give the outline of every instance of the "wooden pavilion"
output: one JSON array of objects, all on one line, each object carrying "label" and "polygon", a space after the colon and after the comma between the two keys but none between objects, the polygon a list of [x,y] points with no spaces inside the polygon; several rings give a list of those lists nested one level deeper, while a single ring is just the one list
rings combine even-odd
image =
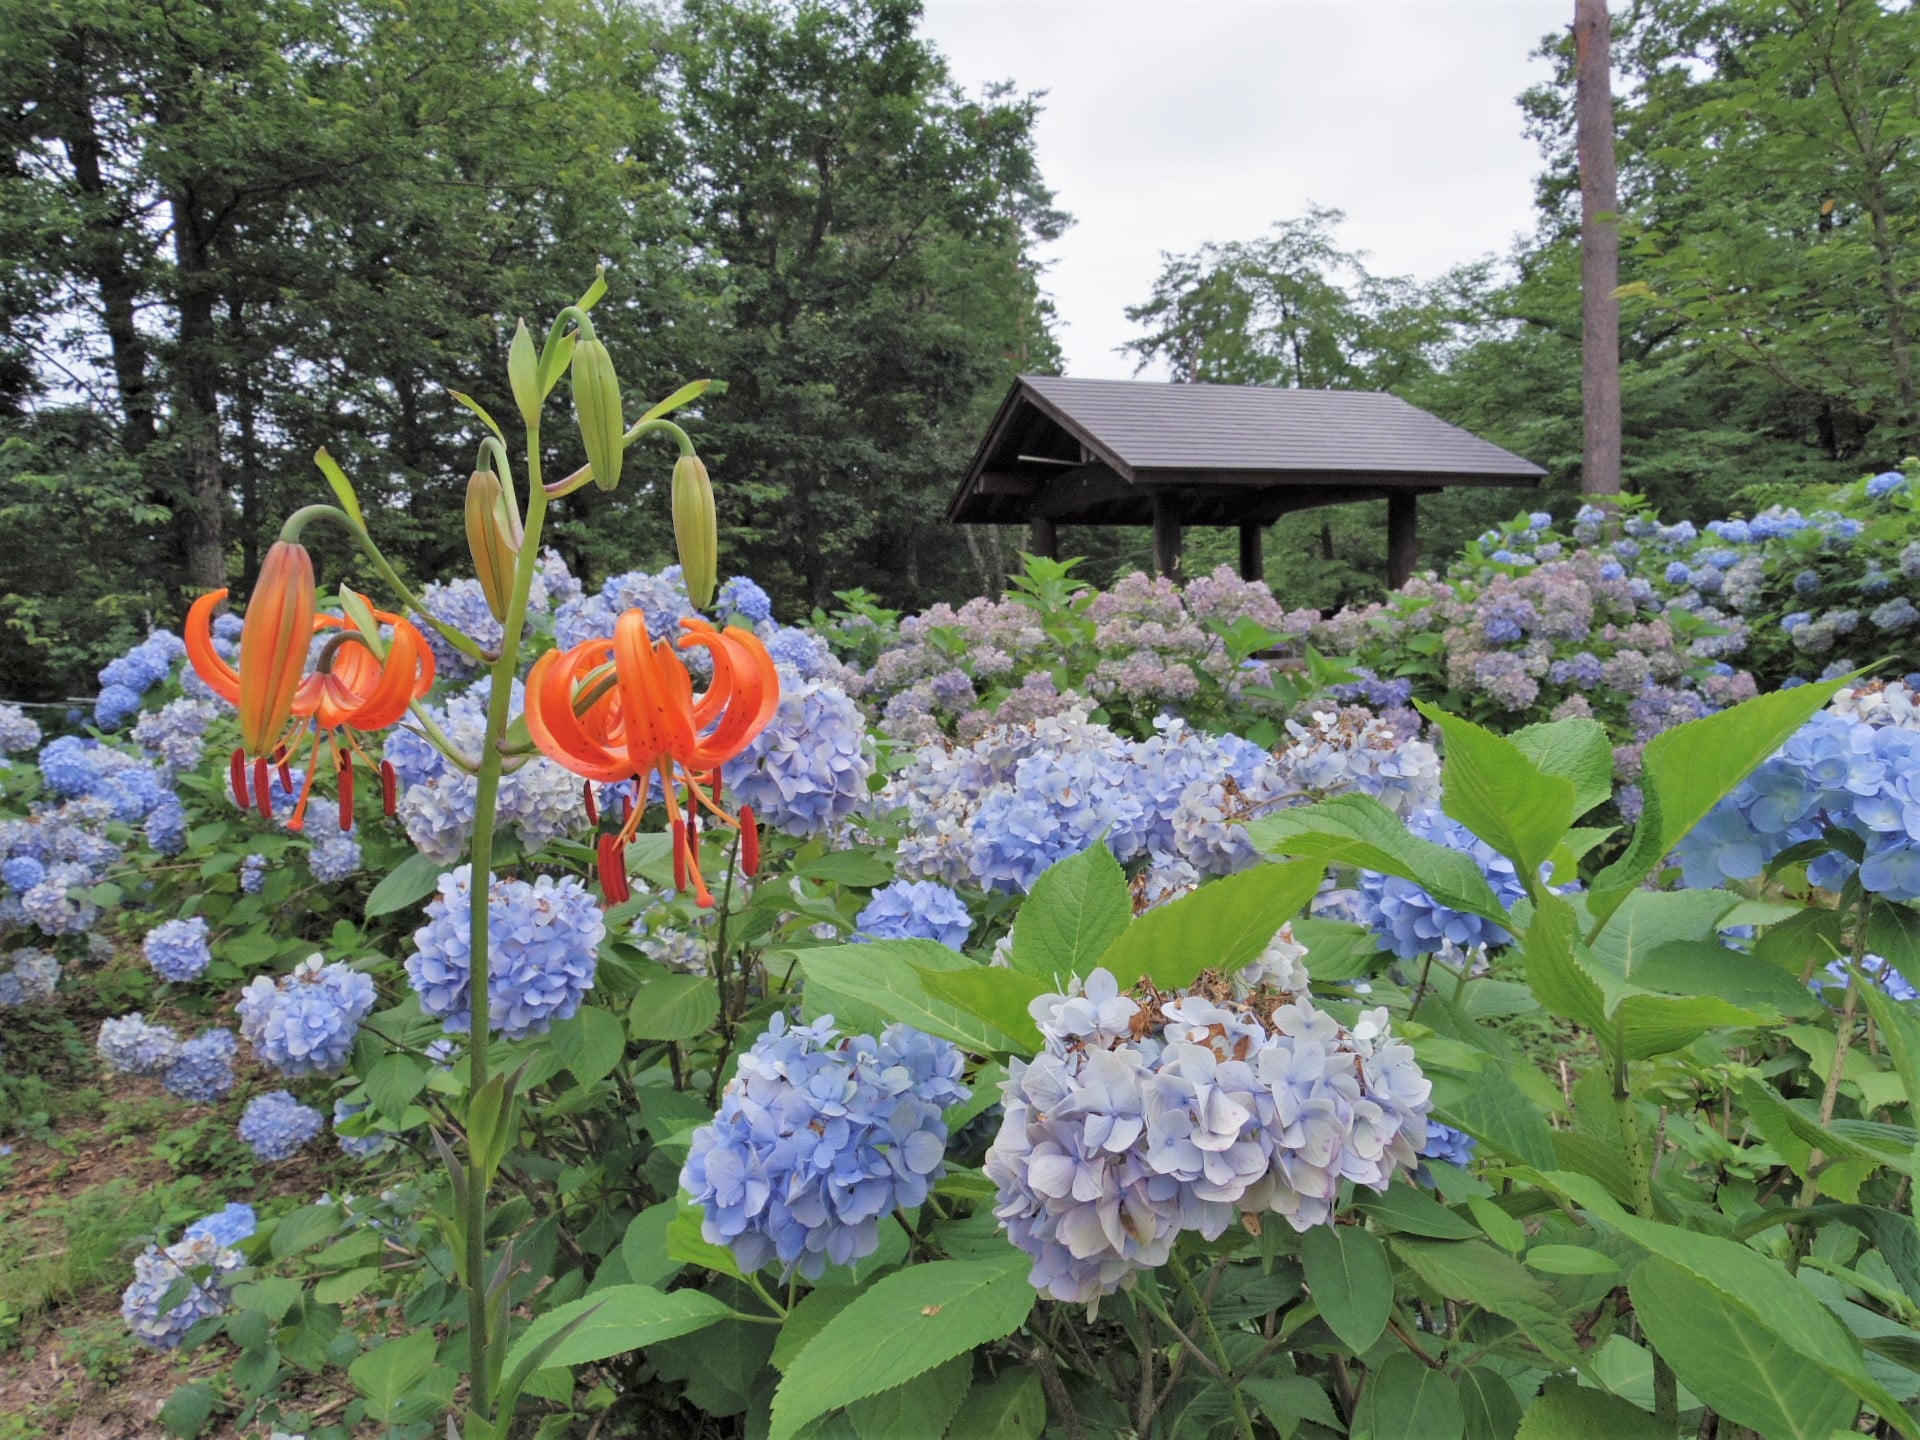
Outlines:
[{"label": "wooden pavilion", "polygon": [[1027,524],[1031,552],[1057,558],[1058,525],[1152,526],[1157,570],[1177,576],[1184,526],[1238,526],[1241,576],[1262,579],[1262,530],[1285,514],[1322,505],[1386,499],[1389,581],[1396,588],[1413,573],[1417,555],[1417,498],[1454,485],[1535,488],[1544,469],[1386,393],[1021,376],[1003,401],[946,513],[950,522]]}]

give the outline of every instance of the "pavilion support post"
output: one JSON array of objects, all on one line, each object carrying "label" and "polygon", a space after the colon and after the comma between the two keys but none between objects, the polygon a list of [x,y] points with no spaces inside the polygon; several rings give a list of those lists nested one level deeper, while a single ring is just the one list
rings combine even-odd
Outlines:
[{"label": "pavilion support post", "polygon": [[1152,496],[1152,521],[1155,563],[1158,574],[1177,580],[1181,578],[1182,529],[1177,498],[1164,491],[1155,491]]},{"label": "pavilion support post", "polygon": [[1242,522],[1239,528],[1239,572],[1242,579],[1251,582],[1264,580],[1264,557],[1263,550],[1264,528],[1259,522]]},{"label": "pavilion support post", "polygon": [[1412,577],[1418,556],[1417,521],[1417,496],[1411,493],[1391,495],[1388,500],[1387,550],[1388,580],[1390,589],[1399,589]]},{"label": "pavilion support post", "polygon": [[1028,549],[1030,554],[1051,560],[1058,560],[1058,538],[1054,520],[1046,515],[1033,514],[1029,520]]}]

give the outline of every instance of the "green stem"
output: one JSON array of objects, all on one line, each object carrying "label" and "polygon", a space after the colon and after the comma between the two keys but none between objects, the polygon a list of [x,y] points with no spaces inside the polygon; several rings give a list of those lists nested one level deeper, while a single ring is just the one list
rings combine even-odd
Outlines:
[{"label": "green stem", "polygon": [[[397,574],[364,528],[356,524],[346,512],[333,505],[315,504],[296,510],[283,524],[280,539],[295,544],[305,525],[313,520],[325,519],[335,521],[347,530],[387,585],[402,599],[405,607],[427,623],[458,651],[476,663],[487,664],[492,658],[477,642],[457,629],[442,622],[425,609],[418,597]],[[538,548],[529,546],[527,554]]]},{"label": "green stem", "polygon": [[[509,724],[513,684],[546,504],[540,478],[537,429],[528,436],[530,493],[524,544],[516,565],[512,594],[506,609],[499,657],[492,662],[487,726],[477,777],[474,829],[471,844],[470,978],[469,985],[469,1095],[476,1094],[488,1084],[490,1053],[489,972],[489,901],[497,802],[503,762],[502,743]],[[486,1179],[480,1157],[468,1150],[465,1276],[469,1295],[470,1409],[484,1420],[491,1421],[492,1354],[487,1300]]]},{"label": "green stem", "polygon": [[[627,429],[622,444],[628,447],[645,435],[658,432],[667,433],[675,439],[681,456],[689,456],[697,453],[692,441],[683,429],[673,422],[658,417],[643,419]],[[584,466],[546,487],[548,498],[560,498],[582,488],[591,477],[591,466]]]},{"label": "green stem", "polygon": [[1220,1380],[1227,1392],[1238,1429],[1244,1440],[1257,1440],[1255,1428],[1210,1312],[1184,1265],[1176,1261],[1171,1268],[1200,1320],[1207,1345],[1218,1367]]},{"label": "green stem", "polygon": [[[1648,1220],[1656,1218],[1650,1163],[1646,1152],[1635,1101],[1629,1083],[1629,1069],[1622,1045],[1616,1035],[1614,1071],[1614,1093],[1626,1147],[1636,1212]],[[1677,1377],[1662,1355],[1655,1349],[1652,1353],[1652,1379],[1656,1421],[1670,1434],[1678,1434]]]}]

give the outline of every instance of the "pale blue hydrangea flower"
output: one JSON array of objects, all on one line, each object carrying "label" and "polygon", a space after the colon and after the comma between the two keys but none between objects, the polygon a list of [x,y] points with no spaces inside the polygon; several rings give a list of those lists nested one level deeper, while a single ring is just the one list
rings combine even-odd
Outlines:
[{"label": "pale blue hydrangea flower", "polygon": [[324,1122],[318,1109],[299,1103],[288,1090],[278,1090],[256,1097],[248,1103],[238,1127],[239,1138],[251,1148],[257,1159],[269,1162],[283,1161],[294,1155],[318,1134]]},{"label": "pale blue hydrangea flower", "polygon": [[703,1209],[703,1238],[730,1247],[741,1269],[750,1272],[772,1265],[816,1279],[828,1264],[848,1265],[876,1252],[881,1222],[893,1211],[920,1205],[943,1174],[948,1135],[942,1111],[970,1096],[961,1080],[964,1058],[951,1044],[896,1023],[880,1036],[839,1037],[829,1016],[807,1026],[791,1026],[778,1014],[742,1059],[713,1121],[695,1132],[680,1184]]},{"label": "pale blue hydrangea flower", "polygon": [[39,725],[17,705],[0,705],[0,757],[29,752],[40,746],[42,736]]},{"label": "pale blue hydrangea flower", "polygon": [[256,894],[260,892],[264,884],[267,865],[266,857],[258,853],[251,853],[243,858],[239,868],[239,887],[244,894]]},{"label": "pale blue hydrangea flower", "polygon": [[103,1021],[95,1047],[110,1072],[138,1076],[160,1075],[178,1059],[182,1047],[177,1035],[170,1027],[150,1024],[139,1011],[125,1016]]},{"label": "pale blue hydrangea flower", "polygon": [[228,1093],[234,1082],[232,1065],[237,1053],[238,1043],[232,1032],[214,1027],[180,1045],[178,1056],[164,1072],[162,1082],[167,1091],[179,1098],[198,1103],[213,1103]]},{"label": "pale blue hydrangea flower", "polygon": [[749,627],[772,620],[772,602],[766,591],[749,577],[735,575],[720,585],[715,604],[715,608],[723,622],[744,623]]},{"label": "pale blue hydrangea flower", "polygon": [[951,889],[932,881],[895,881],[873,892],[869,902],[856,917],[856,941],[917,938],[935,940],[953,950],[963,950],[973,922],[964,901]]},{"label": "pale blue hydrangea flower", "polygon": [[[533,883],[493,878],[489,899],[489,1016],[492,1026],[510,1040],[546,1032],[553,1021],[572,1016],[595,980],[597,948],[606,930],[599,904],[578,880],[541,876]],[[416,953],[406,961],[407,973],[426,1013],[441,1019],[449,1033],[467,1031],[471,956],[471,866],[463,866],[440,877],[437,896],[426,906],[427,924],[415,932]]]},{"label": "pale blue hydrangea flower", "polygon": [[0,958],[0,1007],[14,1007],[46,1003],[53,998],[62,971],[57,958],[50,953],[32,948],[20,948]]},{"label": "pale blue hydrangea flower", "polygon": [[850,697],[833,685],[808,682],[790,668],[781,666],[781,701],[773,718],[744,752],[724,766],[723,781],[736,804],[750,805],[760,821],[782,833],[803,837],[827,833],[846,819],[868,799],[868,780],[874,769],[863,716]]},{"label": "pale blue hydrangea flower", "polygon": [[226,1247],[236,1247],[255,1233],[257,1226],[257,1217],[252,1207],[243,1203],[229,1202],[220,1211],[214,1212],[189,1225],[184,1232],[183,1238],[190,1240],[209,1238]]},{"label": "pale blue hydrangea flower", "polygon": [[372,978],[342,962],[328,962],[315,953],[281,979],[257,975],[244,989],[236,1007],[242,1035],[261,1058],[287,1077],[338,1074],[347,1063],[360,1024],[378,1000]]},{"label": "pale blue hydrangea flower", "polygon": [[162,979],[175,984],[187,983],[200,977],[212,961],[207,922],[203,917],[194,916],[165,921],[148,932],[143,941],[143,953],[148,964]]},{"label": "pale blue hydrangea flower", "polygon": [[[1441,904],[1419,885],[1401,878],[1363,870],[1356,909],[1361,922],[1369,925],[1382,945],[1406,960],[1435,952],[1444,942],[1463,947],[1508,944],[1512,935],[1494,922]],[[1511,862],[1435,806],[1412,812],[1405,821],[1412,834],[1466,854],[1479,866],[1497,900],[1507,909],[1525,896],[1525,888]]]},{"label": "pale blue hydrangea flower", "polygon": [[46,878],[46,867],[40,859],[32,855],[21,854],[0,862],[0,881],[16,892],[23,892],[43,882]]},{"label": "pale blue hydrangea flower", "polygon": [[[162,1351],[176,1349],[195,1325],[225,1312],[230,1304],[225,1277],[245,1264],[242,1256],[212,1235],[204,1234],[162,1249],[151,1245],[133,1261],[134,1279],[122,1296],[121,1315],[137,1342]],[[164,1311],[160,1306],[176,1293],[179,1297]]]},{"label": "pale blue hydrangea flower", "polygon": [[161,798],[148,815],[144,823],[144,834],[148,844],[157,854],[170,856],[179,854],[185,850],[188,839],[188,816],[177,796],[170,793]]}]

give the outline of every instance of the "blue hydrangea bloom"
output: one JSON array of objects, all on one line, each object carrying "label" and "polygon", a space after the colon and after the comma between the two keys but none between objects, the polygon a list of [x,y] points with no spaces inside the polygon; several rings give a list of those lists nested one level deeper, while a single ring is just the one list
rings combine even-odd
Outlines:
[{"label": "blue hydrangea bloom", "polygon": [[336,1099],[333,1110],[333,1124],[337,1141],[343,1153],[354,1159],[369,1159],[389,1149],[392,1142],[389,1135],[377,1132],[364,1135],[351,1135],[343,1132],[341,1127],[344,1122],[365,1111],[365,1105],[351,1104],[344,1099]]},{"label": "blue hydrangea bloom", "polygon": [[95,700],[94,717],[100,729],[108,731],[117,730],[141,708],[141,695],[125,684],[110,684],[103,688]]},{"label": "blue hydrangea bloom", "polygon": [[715,607],[722,619],[751,626],[770,621],[772,617],[772,602],[766,591],[749,577],[735,576],[730,578],[719,587]]},{"label": "blue hydrangea bloom", "polygon": [[248,894],[258,894],[263,887],[267,866],[266,856],[256,853],[251,853],[243,858],[239,868],[239,885],[242,892]]},{"label": "blue hydrangea bloom", "polygon": [[95,1046],[109,1072],[141,1076],[162,1075],[179,1057],[181,1045],[177,1035],[170,1027],[149,1024],[139,1011],[103,1022]]},{"label": "blue hydrangea bloom", "polygon": [[144,823],[144,832],[148,845],[158,854],[172,856],[185,851],[188,838],[188,818],[184,807],[176,795],[168,792],[151,810]]},{"label": "blue hydrangea bloom", "polygon": [[221,1029],[208,1029],[180,1046],[178,1056],[164,1072],[162,1082],[167,1091],[179,1098],[197,1103],[213,1103],[225,1096],[234,1084],[233,1065],[239,1043],[232,1032]]},{"label": "blue hydrangea bloom", "polygon": [[774,1265],[816,1279],[829,1263],[845,1265],[875,1253],[881,1221],[897,1209],[920,1205],[944,1173],[948,1134],[942,1112],[970,1095],[961,1081],[964,1057],[949,1043],[896,1023],[877,1040],[865,1034],[842,1039],[827,1016],[808,1026],[792,1026],[778,1013],[741,1061],[713,1121],[695,1131],[680,1183],[703,1210],[703,1236],[709,1243],[728,1245],[743,1272]]},{"label": "blue hydrangea bloom", "polygon": [[1900,471],[1890,471],[1878,474],[1869,479],[1866,486],[1866,493],[1869,498],[1877,500],[1883,498],[1897,490],[1906,488],[1908,478]]},{"label": "blue hydrangea bloom", "polygon": [[[243,1257],[211,1234],[202,1234],[163,1249],[151,1245],[133,1261],[134,1279],[123,1294],[121,1309],[123,1319],[136,1340],[153,1349],[165,1351],[177,1348],[194,1325],[223,1313],[229,1306],[225,1277],[244,1264]],[[179,1296],[167,1309],[160,1308],[170,1295]]]},{"label": "blue hydrangea bloom", "polygon": [[95,756],[99,748],[95,742],[69,735],[57,737],[40,751],[38,762],[44,784],[57,795],[74,796],[88,793],[97,781],[99,773]]},{"label": "blue hydrangea bloom", "polygon": [[895,881],[875,891],[866,907],[856,917],[856,939],[862,941],[917,938],[934,940],[956,951],[963,950],[973,923],[965,903],[954,890],[932,881]]},{"label": "blue hydrangea bloom", "polygon": [[0,705],[0,756],[25,753],[38,747],[42,737],[39,725],[17,705]]},{"label": "blue hydrangea bloom", "polygon": [[254,1097],[248,1104],[238,1125],[238,1137],[251,1148],[257,1159],[269,1162],[285,1160],[294,1155],[318,1134],[324,1122],[318,1110],[300,1103],[285,1089]]},{"label": "blue hydrangea bloom", "polygon": [[46,867],[40,859],[30,855],[19,855],[0,863],[0,880],[16,892],[22,892],[42,883],[46,878]]},{"label": "blue hydrangea bloom", "polygon": [[20,948],[0,957],[0,1008],[42,1004],[52,999],[56,992],[61,972],[60,961],[51,953],[31,948]]},{"label": "blue hydrangea bloom", "polygon": [[329,963],[315,953],[277,981],[264,975],[255,977],[243,991],[237,1006],[241,1033],[259,1057],[288,1077],[338,1074],[347,1062],[361,1021],[370,1013],[378,998],[371,978],[342,962]]},{"label": "blue hydrangea bloom", "polygon": [[1415,1169],[1413,1177],[1416,1183],[1430,1186],[1435,1182],[1426,1162],[1438,1162],[1461,1168],[1469,1167],[1475,1156],[1477,1143],[1473,1137],[1465,1132],[1430,1119],[1427,1128],[1427,1141],[1420,1153],[1421,1164]]},{"label": "blue hydrangea bloom", "polygon": [[228,1202],[221,1211],[214,1212],[186,1227],[183,1238],[190,1240],[209,1238],[226,1247],[235,1247],[255,1233],[257,1226],[257,1217],[252,1207],[244,1203]]},{"label": "blue hydrangea bloom", "polygon": [[[1362,870],[1357,915],[1373,932],[1383,946],[1406,960],[1433,953],[1446,943],[1467,947],[1509,944],[1512,938],[1507,930],[1488,920],[1440,904],[1420,886],[1398,877]],[[1525,888],[1510,861],[1435,806],[1414,811],[1405,822],[1414,835],[1465,853],[1477,863],[1501,905],[1509,908],[1525,895]]]},{"label": "blue hydrangea bloom", "polygon": [[751,805],[758,819],[781,833],[803,837],[823,834],[837,826],[866,801],[873,762],[867,745],[865,720],[852,700],[836,686],[809,682],[785,665],[780,667],[782,694],[777,712],[748,749],[724,766],[723,782],[737,804]]},{"label": "blue hydrangea bloom", "polygon": [[168,920],[149,931],[143,940],[143,952],[148,964],[163,979],[175,984],[191,982],[204,973],[211,961],[207,922],[202,916]]},{"label": "blue hydrangea bloom", "polygon": [[[606,934],[602,911],[580,881],[541,876],[533,883],[493,878],[489,896],[489,1015],[492,1026],[510,1040],[547,1032],[552,1022],[572,1016],[595,980],[597,947]],[[437,896],[426,906],[427,923],[415,932],[416,953],[406,961],[406,971],[426,1013],[441,1019],[446,1031],[460,1033],[469,1028],[471,866],[462,866],[440,877]]]}]

